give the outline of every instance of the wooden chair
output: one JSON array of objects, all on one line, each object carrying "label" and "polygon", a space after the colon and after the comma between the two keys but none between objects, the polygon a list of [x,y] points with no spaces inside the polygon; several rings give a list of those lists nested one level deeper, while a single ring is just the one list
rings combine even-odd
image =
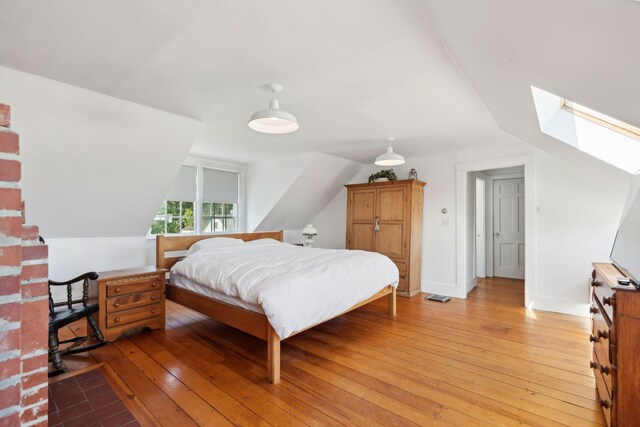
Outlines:
[{"label": "wooden chair", "polygon": [[[99,275],[95,272],[89,272],[67,281],[59,282],[49,280],[49,358],[54,364],[56,371],[50,372],[49,377],[65,372],[61,356],[65,354],[76,354],[98,348],[108,343],[104,338],[93,315],[99,310],[98,304],[88,304],[89,280],[96,280]],[[83,318],[87,319],[88,324],[93,332],[92,336],[81,336],[62,341],[58,340],[58,330],[74,322]],[[66,301],[54,302],[51,293],[52,286],[67,286],[67,296]],[[82,298],[74,300],[72,285],[82,281]],[[80,347],[86,340],[94,336],[98,343]],[[60,351],[59,346],[66,343],[73,343],[68,347]],[[66,308],[57,310],[58,306]]]}]

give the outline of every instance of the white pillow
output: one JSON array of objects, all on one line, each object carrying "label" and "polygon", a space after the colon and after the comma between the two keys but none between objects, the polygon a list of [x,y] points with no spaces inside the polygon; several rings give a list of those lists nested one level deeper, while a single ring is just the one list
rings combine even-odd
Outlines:
[{"label": "white pillow", "polygon": [[268,246],[284,244],[285,243],[271,238],[261,238],[263,239],[258,239],[250,241],[245,242],[246,245],[259,246]]},{"label": "white pillow", "polygon": [[187,252],[185,256],[188,256],[198,251],[205,249],[227,247],[233,247],[243,245],[246,243],[243,240],[235,238],[221,237],[214,237],[205,239],[198,241],[191,246]]}]

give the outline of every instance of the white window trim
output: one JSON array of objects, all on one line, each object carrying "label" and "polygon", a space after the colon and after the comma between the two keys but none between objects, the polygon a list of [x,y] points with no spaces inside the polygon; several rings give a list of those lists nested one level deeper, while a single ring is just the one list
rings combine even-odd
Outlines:
[{"label": "white window trim", "polygon": [[[237,216],[238,220],[237,229],[236,233],[244,233],[246,229],[246,198],[245,194],[246,178],[246,167],[243,165],[219,161],[203,158],[191,156],[187,156],[181,166],[190,166],[195,167],[197,171],[196,186],[196,194],[194,218],[196,231],[196,235],[209,234],[213,235],[220,234],[229,234],[225,232],[202,233],[202,220],[203,184],[203,168],[219,170],[238,173],[239,177],[238,182],[238,212]],[[149,233],[149,230],[146,235],[147,240],[155,240],[156,236]]]}]

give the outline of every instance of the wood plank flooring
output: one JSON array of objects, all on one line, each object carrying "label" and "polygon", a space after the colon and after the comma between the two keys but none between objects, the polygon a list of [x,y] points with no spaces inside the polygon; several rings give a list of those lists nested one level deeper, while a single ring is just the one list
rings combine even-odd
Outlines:
[{"label": "wood plank flooring", "polygon": [[[298,426],[352,425],[367,426],[450,425],[469,426],[479,425],[586,426],[604,425],[604,419],[596,399],[594,381],[589,368],[589,319],[523,309],[523,282],[503,279],[483,279],[466,300],[452,300],[445,304],[424,301],[424,294],[408,299],[398,297],[398,316],[394,319],[385,314],[387,301],[376,302],[282,342],[282,383],[275,386],[266,382],[266,343],[168,301],[166,330],[132,333],[90,354],[64,358],[69,369],[79,369],[95,363],[107,362],[133,392],[160,425],[185,427],[195,425]],[[80,332],[85,325],[79,324],[74,327]]]}]

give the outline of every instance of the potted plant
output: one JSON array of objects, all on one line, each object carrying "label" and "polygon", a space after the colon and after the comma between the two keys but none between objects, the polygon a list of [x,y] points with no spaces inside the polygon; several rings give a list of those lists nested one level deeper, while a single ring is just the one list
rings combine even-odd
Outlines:
[{"label": "potted plant", "polygon": [[374,182],[392,181],[397,180],[397,177],[392,168],[387,170],[382,170],[373,174],[369,175],[368,181],[369,183]]}]

